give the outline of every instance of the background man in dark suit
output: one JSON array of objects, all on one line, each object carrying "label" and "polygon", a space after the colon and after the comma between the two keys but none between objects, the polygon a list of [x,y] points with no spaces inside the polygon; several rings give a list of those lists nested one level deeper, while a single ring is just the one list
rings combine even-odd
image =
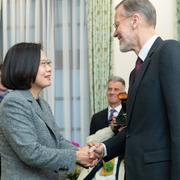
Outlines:
[{"label": "background man in dark suit", "polygon": [[115,76],[113,76],[109,78],[107,85],[107,93],[108,107],[99,112],[94,114],[92,117],[91,123],[90,126],[90,135],[93,134],[100,129],[104,128],[105,127],[109,126],[110,122],[112,119],[110,118],[111,110],[111,109],[115,109],[115,112],[113,113],[114,117],[118,117],[117,116],[120,112],[122,108],[121,107],[121,101],[118,97],[118,94],[125,91],[125,81],[121,77]]},{"label": "background man in dark suit", "polygon": [[[179,81],[180,73],[180,43],[174,40],[167,40],[165,41],[158,37],[155,32],[156,20],[156,11],[152,4],[147,0],[122,0],[116,7],[114,22],[115,26],[114,36],[119,40],[120,50],[123,52],[134,51],[141,61],[131,73],[130,76],[130,80],[127,105],[127,125],[126,132],[121,132],[110,140],[104,142],[105,158],[109,159],[121,153],[121,149],[125,148],[125,164],[126,180],[180,180],[180,92],[180,85]],[[104,146],[100,146],[95,150],[100,152]]]},{"label": "background man in dark suit", "polygon": [[[107,93],[108,107],[99,112],[94,114],[92,117],[91,123],[90,126],[90,135],[91,135],[97,132],[97,131],[106,127],[109,126],[112,119],[112,113],[114,117],[116,117],[123,113],[122,104],[121,106],[121,101],[118,97],[118,94],[121,92],[125,92],[125,81],[121,77],[115,76],[110,77],[107,84]],[[115,176],[117,180],[118,179],[118,175],[120,163],[121,163],[122,157],[118,157],[120,158],[117,158],[112,161],[115,165],[115,168],[113,172],[115,172],[115,175],[111,176],[111,180],[115,180]],[[102,171],[102,169],[99,170],[101,171],[98,171],[96,176],[97,178],[98,179]],[[105,177],[102,179],[106,179]],[[107,178],[109,178],[108,175]]]}]

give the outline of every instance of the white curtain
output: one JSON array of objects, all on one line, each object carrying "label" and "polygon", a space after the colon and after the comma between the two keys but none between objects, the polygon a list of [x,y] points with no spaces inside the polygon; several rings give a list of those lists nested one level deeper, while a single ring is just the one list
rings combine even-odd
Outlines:
[{"label": "white curtain", "polygon": [[4,57],[9,47],[19,42],[41,42],[47,55],[47,57],[51,59],[53,63],[52,67],[53,69],[53,81],[52,86],[43,91],[43,96],[49,103],[54,113],[56,121],[62,133],[67,139],[76,141],[82,145],[84,144],[86,136],[88,135],[90,117],[89,119],[89,93],[88,72],[86,28],[85,18],[85,0],[0,0],[2,13],[0,29],[1,34],[0,38],[2,47],[0,51],[2,57]]}]

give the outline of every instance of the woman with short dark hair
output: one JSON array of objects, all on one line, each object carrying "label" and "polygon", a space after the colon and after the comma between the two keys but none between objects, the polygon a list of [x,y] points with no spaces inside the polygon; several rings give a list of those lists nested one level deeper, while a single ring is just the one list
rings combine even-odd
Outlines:
[{"label": "woman with short dark hair", "polygon": [[5,57],[5,60],[2,69],[2,83],[7,87],[10,89],[23,90],[27,90],[31,88],[31,84],[35,82],[35,79],[37,74],[40,61],[41,51],[41,44],[27,43],[21,43],[15,45],[9,49]]},{"label": "woman with short dark hair", "polygon": [[32,180],[58,180],[58,171],[63,171],[65,172],[72,171],[77,163],[87,167],[95,165],[97,160],[89,159],[89,149],[87,146],[76,150],[68,141],[63,138],[55,122],[53,115],[49,106],[39,95],[42,89],[51,85],[51,69],[50,62],[41,49],[41,45],[33,43],[21,43],[15,45],[9,49],[5,58],[2,69],[2,83],[8,88],[13,90],[3,99],[0,109],[0,147],[2,170],[2,175],[1,180],[13,180],[17,179]]}]

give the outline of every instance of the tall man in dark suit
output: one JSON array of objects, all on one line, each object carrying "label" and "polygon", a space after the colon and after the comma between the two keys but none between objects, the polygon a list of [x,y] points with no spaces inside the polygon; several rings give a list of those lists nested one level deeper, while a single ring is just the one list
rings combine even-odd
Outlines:
[{"label": "tall man in dark suit", "polygon": [[[111,122],[112,118],[112,116],[116,117],[121,114],[124,113],[122,107],[121,101],[118,97],[118,94],[121,92],[125,92],[125,80],[120,77],[116,76],[113,76],[109,78],[107,85],[107,93],[108,107],[99,112],[94,114],[91,121],[90,128],[90,135],[94,134],[95,133],[99,130],[109,126]],[[119,168],[122,158],[123,157],[121,157],[114,159],[113,163],[114,161],[115,166],[114,171],[111,173],[115,173],[113,176],[109,177],[107,175],[107,178],[111,178],[111,180],[113,180],[118,179],[119,173]],[[96,179],[99,179],[101,175],[102,169],[96,173]],[[103,177],[103,179],[106,179],[106,177]]]},{"label": "tall man in dark suit", "polygon": [[106,159],[108,159],[121,153],[121,149],[125,148],[125,164],[126,180],[180,180],[180,92],[180,43],[174,40],[163,40],[155,34],[156,18],[156,11],[153,5],[147,0],[122,0],[116,7],[114,22],[115,26],[114,36],[119,40],[120,50],[123,52],[134,51],[141,60],[141,67],[139,66],[132,71],[130,75],[130,80],[127,105],[127,123],[126,133],[121,132],[110,140],[104,142],[105,148],[101,145],[97,147],[96,151],[106,150],[104,155]]}]

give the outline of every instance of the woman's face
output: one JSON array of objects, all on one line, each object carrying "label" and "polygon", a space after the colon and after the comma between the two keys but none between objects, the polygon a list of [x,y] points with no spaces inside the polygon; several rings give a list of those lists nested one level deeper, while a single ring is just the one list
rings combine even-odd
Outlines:
[{"label": "woman's face", "polygon": [[40,90],[46,87],[51,85],[51,61],[47,59],[47,58],[44,52],[41,49],[41,54],[39,67],[35,81],[32,85],[32,87],[33,87]]}]

